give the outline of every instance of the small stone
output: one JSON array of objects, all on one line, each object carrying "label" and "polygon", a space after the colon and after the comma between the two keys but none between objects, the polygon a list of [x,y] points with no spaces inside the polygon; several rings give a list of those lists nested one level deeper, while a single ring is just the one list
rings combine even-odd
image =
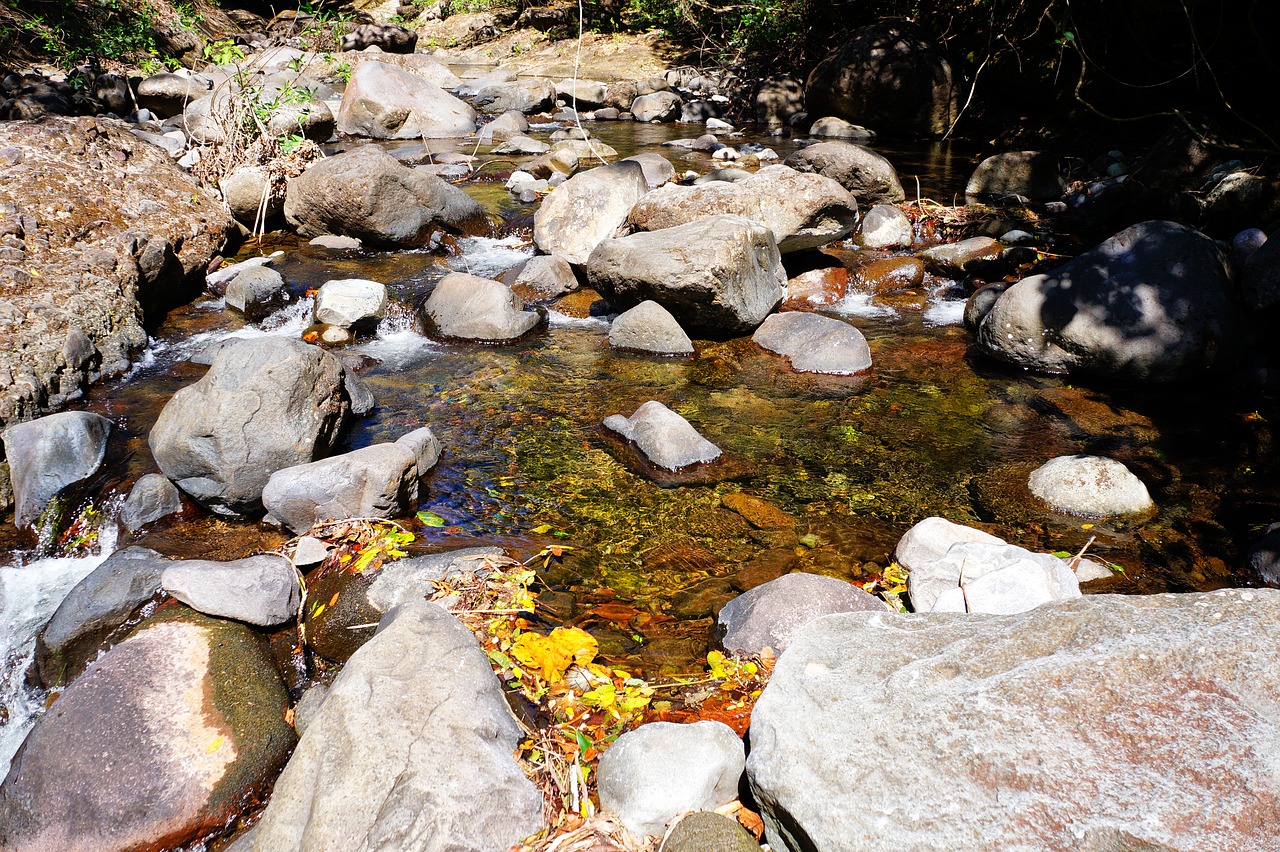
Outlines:
[{"label": "small stone", "polygon": [[140,477],[131,490],[121,509],[120,516],[121,521],[130,532],[136,532],[144,526],[167,515],[174,514],[182,511],[182,505],[179,491],[173,483],[161,474],[151,473]]},{"label": "small stone", "polygon": [[777,655],[785,651],[792,638],[804,625],[817,618],[835,613],[856,611],[885,612],[887,608],[883,601],[847,582],[832,577],[803,573],[789,573],[754,588],[731,601],[720,610],[717,617],[717,629],[725,652],[747,656],[759,655],[768,647]]},{"label": "small stone", "polygon": [[311,536],[302,536],[296,544],[292,559],[296,567],[303,568],[319,565],[329,554],[329,546],[322,541]]},{"label": "small stone", "polygon": [[1071,514],[1095,517],[1143,513],[1156,508],[1145,485],[1123,464],[1112,459],[1096,456],[1075,455],[1056,457],[1030,473],[1028,484],[1032,494],[1048,503],[1055,510]]},{"label": "small stone", "polygon": [[655,301],[646,300],[620,315],[610,325],[609,340],[611,347],[664,354],[693,354],[695,351],[691,341],[672,314]]},{"label": "small stone", "polygon": [[604,426],[636,444],[649,461],[661,468],[674,471],[698,463],[709,463],[723,455],[720,449],[700,435],[686,419],[657,401],[648,401],[639,407],[631,417],[612,415],[603,420]]}]

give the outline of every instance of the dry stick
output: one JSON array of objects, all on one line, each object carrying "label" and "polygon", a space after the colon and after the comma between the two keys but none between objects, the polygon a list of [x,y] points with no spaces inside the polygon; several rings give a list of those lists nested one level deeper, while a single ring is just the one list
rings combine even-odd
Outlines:
[{"label": "dry stick", "polygon": [[1068,561],[1068,567],[1075,573],[1085,553],[1096,539],[1096,535],[1092,535],[1089,539],[1076,555]]},{"label": "dry stick", "polygon": [[967,563],[967,556],[962,561],[959,577],[959,587],[962,593],[962,597],[964,601],[965,609],[966,614],[971,612],[964,580],[964,574]]}]

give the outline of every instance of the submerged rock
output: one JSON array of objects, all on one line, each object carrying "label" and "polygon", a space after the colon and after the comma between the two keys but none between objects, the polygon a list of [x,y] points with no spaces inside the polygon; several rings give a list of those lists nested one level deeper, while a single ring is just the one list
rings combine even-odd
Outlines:
[{"label": "submerged rock", "polygon": [[851,584],[835,578],[805,573],[790,573],[764,583],[737,597],[720,609],[716,619],[721,645],[728,653],[754,657],[770,647],[775,656],[786,650],[792,638],[804,625],[817,618],[834,613],[861,611],[883,612],[888,610],[884,602]]},{"label": "submerged rock", "polygon": [[20,529],[33,528],[52,501],[70,487],[86,480],[100,470],[104,462],[108,439],[113,423],[101,415],[80,411],[68,411],[13,425],[3,432],[3,442],[13,491],[15,524]]},{"label": "submerged rock", "polygon": [[627,309],[649,299],[668,310],[683,327],[718,334],[735,334],[754,329],[780,303],[786,278],[771,230],[741,216],[720,215],[699,218],[682,225],[601,242],[592,253],[585,267],[590,285],[619,309]]},{"label": "submerged rock", "polygon": [[780,660],[752,715],[748,774],[773,850],[845,849],[1266,849],[1280,845],[1280,824],[1266,816],[1280,809],[1280,791],[1269,746],[1280,718],[1280,684],[1273,658],[1280,639],[1280,591],[1232,590],[1205,594],[1134,596],[1093,595],[1011,616],[852,614],[827,617],[804,627]]},{"label": "submerged rock", "polygon": [[1094,517],[1143,513],[1156,508],[1146,487],[1124,464],[1109,458],[1084,455],[1071,455],[1051,459],[1030,474],[1028,486],[1032,494],[1049,504],[1055,511]]},{"label": "submerged rock", "polygon": [[604,426],[636,444],[642,453],[655,465],[673,471],[695,464],[712,462],[721,456],[721,450],[699,434],[687,420],[661,403],[651,400],[640,406],[630,417],[611,415],[602,422]]},{"label": "submerged rock", "polygon": [[56,710],[41,717],[19,751],[0,790],[0,847],[15,852],[38,852],[55,849],[71,852],[111,852],[184,846],[217,834],[240,812],[248,795],[260,795],[292,748],[296,736],[284,717],[290,699],[262,638],[245,626],[188,612],[151,620],[96,662],[59,697]]},{"label": "submerged rock", "polygon": [[1241,318],[1235,291],[1223,257],[1211,239],[1193,229],[1169,221],[1151,221],[1132,226],[1053,271],[1024,278],[1001,295],[979,326],[977,340],[982,351],[1011,364],[1050,373],[1083,373],[1131,381],[1171,382],[1201,376],[1231,360],[1238,342]]},{"label": "submerged rock", "polygon": [[870,351],[864,336],[856,327],[837,319],[809,312],[784,312],[769,316],[753,335],[752,340],[763,348],[785,357],[796,371],[841,375],[851,375],[868,369],[871,365]]},{"label": "submerged rock", "polygon": [[275,852],[322,848],[394,852],[445,845],[460,849],[506,849],[543,827],[542,796],[511,757],[521,737],[490,664],[470,631],[438,606],[414,600],[385,615],[376,635],[352,656],[333,683],[280,778],[260,823],[254,847]]},{"label": "submerged rock", "polygon": [[283,337],[247,340],[220,352],[207,374],[197,382],[177,391],[162,410],[147,440],[153,455],[164,474],[200,503],[217,512],[242,515],[261,511],[261,491],[274,471],[311,460],[332,450],[351,413],[351,398],[345,385],[346,371],[339,359],[317,347]]},{"label": "submerged rock", "polygon": [[602,810],[617,814],[626,828],[639,835],[661,836],[669,822],[685,811],[711,811],[736,799],[738,787],[745,765],[744,747],[740,738],[724,722],[700,721],[689,724],[658,722],[645,724],[618,737],[600,759],[597,778]]}]

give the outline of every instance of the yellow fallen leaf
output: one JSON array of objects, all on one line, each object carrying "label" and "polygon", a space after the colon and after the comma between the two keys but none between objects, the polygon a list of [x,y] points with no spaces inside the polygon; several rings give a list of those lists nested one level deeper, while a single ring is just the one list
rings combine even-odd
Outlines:
[{"label": "yellow fallen leaf", "polygon": [[1094,523],[1086,523],[1081,525],[1081,529],[1086,530],[1094,528]]},{"label": "yellow fallen leaf", "polygon": [[530,532],[534,534],[544,534],[548,532],[552,529],[551,525],[547,523],[543,523],[531,529]]},{"label": "yellow fallen leaf", "polygon": [[222,747],[224,740],[223,736],[219,735],[212,741],[206,749],[206,754],[212,754],[217,751]]},{"label": "yellow fallen leaf", "polygon": [[534,633],[523,633],[511,648],[511,656],[524,665],[541,669],[542,678],[549,683],[559,683],[568,669],[573,664],[585,665],[591,662],[598,651],[598,643],[590,634],[581,629],[560,627],[547,636]]}]

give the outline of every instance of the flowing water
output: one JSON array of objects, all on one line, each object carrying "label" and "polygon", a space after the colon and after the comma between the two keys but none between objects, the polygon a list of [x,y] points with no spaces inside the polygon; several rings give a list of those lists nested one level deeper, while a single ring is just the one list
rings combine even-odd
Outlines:
[{"label": "flowing water", "polygon": [[[138,476],[156,469],[146,446],[147,433],[169,395],[204,374],[188,357],[227,336],[298,335],[310,320],[306,290],[330,278],[365,277],[388,283],[396,306],[373,338],[347,350],[368,356],[367,380],[379,406],[350,430],[341,449],[359,448],[428,424],[445,447],[441,462],[426,480],[421,507],[445,519],[444,527],[417,529],[419,550],[497,542],[527,555],[553,543],[566,547],[564,558],[545,572],[543,600],[558,617],[591,629],[608,658],[645,670],[683,670],[706,653],[715,608],[753,580],[793,568],[857,580],[880,572],[904,529],[930,514],[978,524],[1028,548],[1077,551],[1096,535],[1091,554],[1125,569],[1093,589],[1137,593],[1249,584],[1240,555],[1262,525],[1280,516],[1280,477],[1271,443],[1277,400],[1229,387],[1097,389],[1009,370],[976,358],[960,322],[964,289],[935,279],[922,294],[882,302],[854,292],[833,310],[865,332],[875,367],[863,377],[798,375],[747,340],[699,343],[695,358],[643,357],[610,351],[605,319],[551,312],[549,327],[512,346],[437,343],[415,332],[411,311],[450,268],[494,276],[527,258],[532,208],[513,201],[500,184],[509,163],[491,162],[468,188],[501,222],[497,237],[461,239],[460,253],[444,258],[421,251],[334,254],[279,234],[236,259],[282,249],[277,267],[298,299],[260,325],[249,326],[212,299],[173,312],[131,375],[93,390],[85,405],[117,421],[103,494],[123,493]],[[10,531],[0,543],[11,549],[10,565],[0,569],[0,634],[3,668],[0,762],[8,759],[41,701],[21,686],[35,632],[69,588],[118,543],[107,534],[97,557],[26,561]],[[648,479],[598,425],[606,415],[631,412],[648,399],[662,400],[740,463],[740,478],[713,486],[662,487]],[[1080,451],[1123,460],[1148,483],[1161,512],[1140,526],[1079,520],[1045,512],[1025,493],[1026,472],[1053,456]],[[235,558],[285,539],[277,530],[188,513],[131,540],[177,557]],[[950,202],[971,162],[947,147],[888,149],[911,193]],[[683,151],[656,146],[675,135],[672,126],[617,124],[591,128],[621,153],[660,149],[683,169]],[[795,518],[793,529],[756,529],[720,501],[735,490],[765,500]]]}]

